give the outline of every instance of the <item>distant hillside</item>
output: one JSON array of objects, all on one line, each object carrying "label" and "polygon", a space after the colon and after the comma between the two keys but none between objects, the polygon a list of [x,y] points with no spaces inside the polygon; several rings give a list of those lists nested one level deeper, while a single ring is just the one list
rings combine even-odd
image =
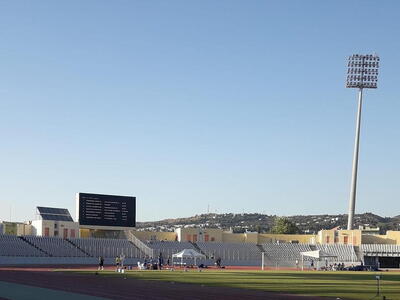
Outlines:
[{"label": "distant hillside", "polygon": [[[221,214],[214,214],[202,214],[187,218],[169,219],[151,222],[137,222],[137,228],[142,230],[163,231],[172,231],[178,227],[191,227],[218,228],[226,230],[232,229],[233,231],[238,233],[246,231],[256,231],[262,233],[266,233],[270,231],[277,216],[254,213],[235,214],[231,213]],[[298,215],[286,217],[290,220],[295,223],[302,233],[315,233],[322,229],[331,229],[337,227],[346,228],[347,224],[347,215]],[[400,216],[392,217],[382,217],[371,213],[355,214],[355,229],[360,225],[374,227],[380,227],[382,234],[387,230],[400,230]]]}]

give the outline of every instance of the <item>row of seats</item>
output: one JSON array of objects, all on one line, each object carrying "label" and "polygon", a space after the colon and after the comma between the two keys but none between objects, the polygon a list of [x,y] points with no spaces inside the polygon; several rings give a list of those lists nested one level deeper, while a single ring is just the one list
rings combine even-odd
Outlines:
[{"label": "row of seats", "polygon": [[0,235],[0,256],[14,256],[35,257],[46,256],[46,254],[23,240],[19,237],[10,235]]},{"label": "row of seats", "polygon": [[380,253],[391,254],[395,254],[400,255],[400,245],[382,244],[362,244],[361,247],[362,252],[363,250],[364,255],[376,255]]},{"label": "row of seats", "polygon": [[117,239],[95,238],[71,238],[70,241],[85,253],[86,253],[90,256],[95,257],[103,256],[105,258],[109,258],[119,256],[122,254],[127,258],[137,258],[144,257],[143,253],[133,244],[127,240],[123,239]]},{"label": "row of seats", "polygon": [[[262,245],[266,255],[270,260],[275,261],[295,261],[301,259],[301,252],[312,251],[310,245],[306,244],[297,244],[281,243],[277,244],[273,243],[267,243]],[[310,258],[304,256],[304,260],[309,260]]]},{"label": "row of seats", "polygon": [[189,242],[167,241],[145,241],[145,243],[149,248],[153,249],[153,252],[155,257],[162,253],[163,257],[167,258],[172,256],[172,255],[181,251],[185,249],[193,249],[197,251],[193,244]]},{"label": "row of seats", "polygon": [[145,256],[137,247],[127,240],[121,239],[82,238],[66,239],[58,237],[21,236],[21,237],[9,235],[0,235],[0,256],[12,256],[39,257],[43,256],[62,257],[97,257],[102,256],[105,258],[113,258],[122,254],[127,258],[141,258]]},{"label": "row of seats", "polygon": [[325,252],[329,254],[335,255],[337,257],[332,257],[328,259],[331,261],[346,262],[357,261],[357,256],[352,245],[329,244],[324,244],[326,245],[316,245],[316,248]]},{"label": "row of seats", "polygon": [[207,257],[212,258],[220,258],[223,260],[261,260],[261,252],[257,245],[248,243],[234,243],[204,242],[196,242],[197,245]]},{"label": "row of seats", "polygon": [[[353,245],[340,245],[336,244],[320,245],[296,244],[282,243],[278,244],[272,243],[268,243],[258,246],[254,244],[238,243],[200,242],[193,244],[189,242],[163,241],[148,241],[144,243],[149,247],[154,250],[154,257],[161,253],[166,257],[171,257],[172,255],[185,249],[193,249],[201,252],[209,258],[220,258],[224,260],[237,261],[261,260],[261,251],[265,251],[266,259],[272,262],[289,262],[301,259],[301,252],[310,251],[317,249],[336,256],[328,259],[332,261],[348,262],[358,260]],[[43,256],[66,257],[97,257],[102,256],[106,258],[114,257],[124,254],[126,258],[140,258],[145,257],[144,253],[128,240],[124,239],[86,238],[72,238],[67,240],[57,237],[48,237],[26,236],[21,237],[6,235],[0,235],[0,256],[33,256],[38,257]],[[400,256],[400,245],[370,244],[363,244],[360,248],[364,255],[384,255],[391,254]],[[305,260],[310,260],[311,258],[304,257]]]},{"label": "row of seats", "polygon": [[55,237],[49,237],[31,236],[27,236],[23,238],[25,238],[28,242],[41,249],[51,256],[56,257],[83,257],[87,256],[86,254],[76,247],[67,241],[61,238]]}]

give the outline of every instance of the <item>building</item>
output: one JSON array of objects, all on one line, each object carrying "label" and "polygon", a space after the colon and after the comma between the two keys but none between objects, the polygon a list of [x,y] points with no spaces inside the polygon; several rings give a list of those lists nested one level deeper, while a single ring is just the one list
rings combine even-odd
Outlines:
[{"label": "building", "polygon": [[32,221],[33,231],[33,235],[40,236],[52,237],[71,238],[79,237],[79,224],[73,221],[72,217],[67,209],[59,208],[41,207],[37,207],[37,220]]},{"label": "building", "polygon": [[30,223],[14,222],[2,221],[4,222],[0,222],[0,234],[13,235],[19,235],[17,236],[24,235],[33,235],[33,227]]}]

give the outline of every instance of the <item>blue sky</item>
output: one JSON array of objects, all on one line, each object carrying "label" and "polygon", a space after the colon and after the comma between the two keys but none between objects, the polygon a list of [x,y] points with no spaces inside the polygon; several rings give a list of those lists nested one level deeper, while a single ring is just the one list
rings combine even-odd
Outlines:
[{"label": "blue sky", "polygon": [[347,213],[350,182],[356,108],[356,90],[344,88],[347,56],[354,53],[378,53],[382,60],[378,90],[366,90],[363,112],[358,193],[356,212],[372,212],[387,216],[400,215],[399,104],[400,3],[395,1],[218,1],[0,1],[0,140],[0,220],[13,220],[32,220],[37,205],[69,208],[74,215],[76,191],[137,196],[137,217],[139,221],[188,216],[206,212],[208,204],[212,212],[258,212],[278,215]]}]

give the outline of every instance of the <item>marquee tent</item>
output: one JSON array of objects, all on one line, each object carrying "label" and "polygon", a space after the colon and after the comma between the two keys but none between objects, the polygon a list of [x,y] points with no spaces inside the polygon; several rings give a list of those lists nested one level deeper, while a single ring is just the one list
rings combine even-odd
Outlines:
[{"label": "marquee tent", "polygon": [[196,260],[199,259],[203,258],[204,260],[206,257],[206,256],[192,249],[185,249],[180,252],[172,255],[172,264],[174,258],[181,258],[181,264],[183,264],[183,259],[194,259],[194,263],[196,266]]},{"label": "marquee tent", "polygon": [[317,250],[313,251],[309,251],[301,252],[302,266],[302,271],[304,268],[304,256],[311,257],[316,259],[319,261],[322,259],[334,258],[338,256],[331,254],[330,254],[321,250]]}]

